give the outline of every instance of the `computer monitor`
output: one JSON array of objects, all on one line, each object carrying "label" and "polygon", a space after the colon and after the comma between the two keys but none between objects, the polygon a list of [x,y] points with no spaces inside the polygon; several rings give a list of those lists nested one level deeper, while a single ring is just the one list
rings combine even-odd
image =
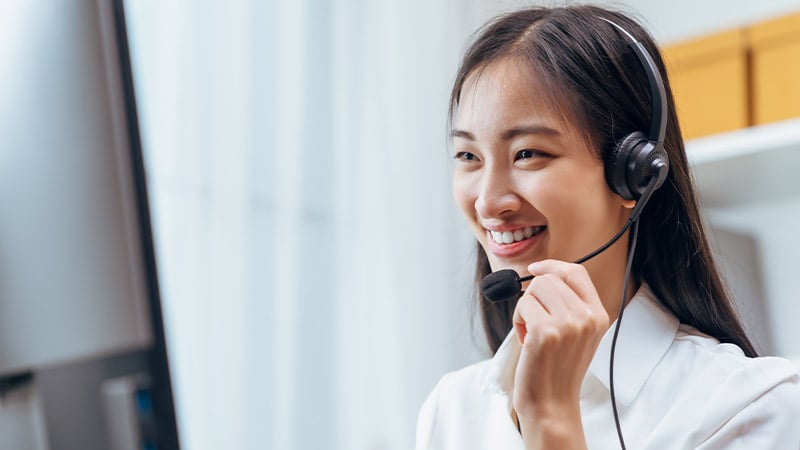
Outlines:
[{"label": "computer monitor", "polygon": [[179,448],[164,333],[144,171],[122,0],[41,1],[5,1],[0,16],[0,125],[0,297],[0,448],[146,450]]}]

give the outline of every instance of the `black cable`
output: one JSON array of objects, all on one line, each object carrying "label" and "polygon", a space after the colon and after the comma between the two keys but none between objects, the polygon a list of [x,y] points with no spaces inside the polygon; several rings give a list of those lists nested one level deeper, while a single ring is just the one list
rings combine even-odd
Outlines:
[{"label": "black cable", "polygon": [[575,261],[574,264],[581,264],[594,257],[604,251],[618,240],[638,218],[639,217],[635,218],[631,215],[632,220],[628,220],[621,230],[610,240],[605,244],[599,248],[587,255]]},{"label": "black cable", "polygon": [[[572,262],[575,264],[581,264],[596,256],[604,251],[618,240],[637,219],[632,216],[624,225],[617,234],[599,248],[579,259]],[[526,281],[534,279],[534,274],[521,277],[517,276],[516,277],[520,283]],[[484,292],[487,288],[483,288]],[[521,290],[519,294],[523,294]]]},{"label": "black cable", "polygon": [[614,418],[620,445],[622,450],[626,449],[620,423],[616,402],[614,383],[614,359],[617,340],[626,303],[628,287],[633,258],[636,246],[638,235],[639,221],[637,217],[633,224],[631,241],[625,270],[622,296],[619,313],[617,318],[610,351],[609,379],[610,383],[610,394]]},{"label": "black cable", "polygon": [[[628,219],[621,229],[608,241],[600,247],[572,263],[576,264],[581,264],[598,255],[604,251],[618,240],[638,219],[645,206],[653,193],[657,188],[657,176],[653,176],[639,199],[633,209]],[[522,277],[516,277],[520,283],[526,281],[533,279],[534,275],[529,275]]]}]

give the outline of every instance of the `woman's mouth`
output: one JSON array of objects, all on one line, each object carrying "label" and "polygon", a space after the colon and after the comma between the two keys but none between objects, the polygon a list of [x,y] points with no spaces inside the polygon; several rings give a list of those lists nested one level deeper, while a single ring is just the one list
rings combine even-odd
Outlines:
[{"label": "woman's mouth", "polygon": [[521,228],[511,231],[497,231],[487,230],[489,237],[489,250],[497,256],[504,257],[514,257],[526,251],[536,245],[539,241],[538,237],[546,230],[547,226],[531,226]]},{"label": "woman's mouth", "polygon": [[502,245],[522,241],[530,238],[542,232],[547,227],[543,226],[538,226],[534,227],[526,227],[512,231],[499,232],[497,231],[489,231],[492,239],[495,243]]}]

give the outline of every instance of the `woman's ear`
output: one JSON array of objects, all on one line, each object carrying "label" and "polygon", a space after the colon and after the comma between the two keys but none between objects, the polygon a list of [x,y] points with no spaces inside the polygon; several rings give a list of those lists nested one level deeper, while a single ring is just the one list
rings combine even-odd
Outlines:
[{"label": "woman's ear", "polygon": [[630,209],[634,208],[636,204],[636,200],[627,200],[623,199],[622,202],[622,206],[625,208]]}]

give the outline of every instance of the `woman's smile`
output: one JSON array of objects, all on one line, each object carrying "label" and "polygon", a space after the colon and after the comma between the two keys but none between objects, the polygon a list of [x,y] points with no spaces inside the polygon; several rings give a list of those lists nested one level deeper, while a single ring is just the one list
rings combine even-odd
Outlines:
[{"label": "woman's smile", "polygon": [[546,226],[540,225],[538,226],[528,226],[505,231],[487,230],[486,234],[487,246],[490,252],[496,256],[509,258],[521,255],[527,252],[538,244],[542,239],[546,230]]}]

